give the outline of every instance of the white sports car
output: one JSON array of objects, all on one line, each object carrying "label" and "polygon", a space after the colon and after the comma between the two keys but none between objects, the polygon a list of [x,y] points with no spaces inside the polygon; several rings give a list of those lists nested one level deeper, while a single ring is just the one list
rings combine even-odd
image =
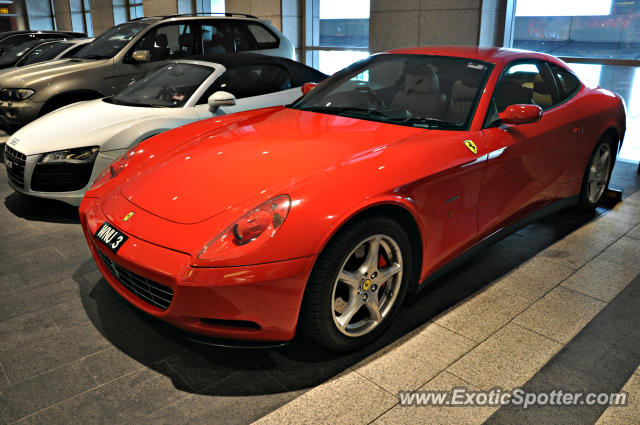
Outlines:
[{"label": "white sports car", "polygon": [[327,76],[310,67],[288,59],[248,53],[224,53],[197,57],[193,60],[180,60],[169,64],[133,83],[114,97],[76,103],[51,112],[20,129],[8,139],[5,149],[5,160],[10,184],[16,191],[29,195],[60,200],[78,206],[85,192],[98,174],[114,160],[138,143],[169,129],[207,118],[242,111],[291,103],[301,95],[301,86],[306,82],[317,83]]}]

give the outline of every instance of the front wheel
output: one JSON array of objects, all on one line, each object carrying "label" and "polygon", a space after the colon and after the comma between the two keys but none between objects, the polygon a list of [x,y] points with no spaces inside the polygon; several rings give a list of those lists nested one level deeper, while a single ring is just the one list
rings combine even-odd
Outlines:
[{"label": "front wheel", "polygon": [[350,351],[370,343],[387,328],[405,296],[412,274],[413,259],[410,241],[403,227],[395,221],[386,217],[373,217],[356,223],[341,231],[328,245],[320,256],[309,280],[301,320],[303,329],[308,336],[328,348],[338,351]]},{"label": "front wheel", "polygon": [[615,153],[612,147],[610,137],[603,137],[598,143],[589,161],[583,180],[580,196],[580,203],[583,208],[592,209],[598,206],[604,198],[609,182],[615,159]]}]

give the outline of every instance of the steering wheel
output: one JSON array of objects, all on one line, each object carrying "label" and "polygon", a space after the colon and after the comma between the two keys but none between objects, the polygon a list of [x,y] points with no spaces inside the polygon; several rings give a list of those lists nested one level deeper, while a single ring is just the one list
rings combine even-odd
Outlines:
[{"label": "steering wheel", "polygon": [[373,106],[374,107],[385,107],[384,103],[370,87],[364,86],[359,86],[354,90],[356,93],[364,95],[367,99],[369,107]]},{"label": "steering wheel", "polygon": [[175,94],[177,93],[177,89],[173,86],[169,85],[165,85],[158,93],[156,96],[157,99],[164,100],[170,102],[172,101],[171,97]]}]

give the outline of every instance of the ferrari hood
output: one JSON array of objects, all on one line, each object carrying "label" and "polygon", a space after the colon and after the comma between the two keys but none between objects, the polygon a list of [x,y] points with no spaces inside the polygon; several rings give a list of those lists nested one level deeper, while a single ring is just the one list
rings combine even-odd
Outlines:
[{"label": "ferrari hood", "polygon": [[[154,108],[134,107],[117,105],[99,99],[73,104],[52,112],[36,120],[17,131],[11,138],[14,148],[26,155],[30,155],[72,148],[88,146],[101,146],[119,131],[131,126],[139,124],[144,119],[155,117],[169,117],[172,112],[169,108]],[[125,148],[130,145],[131,140],[122,139],[123,146],[112,146],[107,150]]]},{"label": "ferrari hood", "polygon": [[53,61],[46,61],[21,67],[12,68],[2,72],[2,77],[0,83],[2,87],[19,88],[37,88],[38,84],[48,82],[50,79],[93,68],[100,65],[102,63],[111,61],[110,59],[96,60],[70,59],[64,59]]},{"label": "ferrari hood", "polygon": [[[142,166],[120,185],[120,191],[130,202],[152,214],[177,223],[190,224],[205,220],[254,197],[256,206],[266,200],[266,194],[285,193],[298,182],[318,173],[329,172],[336,167],[364,159],[376,149],[427,130],[283,108],[269,113],[259,113],[250,117],[210,131],[177,146],[172,152],[164,153],[151,163]],[[153,154],[153,145],[150,151],[144,154]]]}]

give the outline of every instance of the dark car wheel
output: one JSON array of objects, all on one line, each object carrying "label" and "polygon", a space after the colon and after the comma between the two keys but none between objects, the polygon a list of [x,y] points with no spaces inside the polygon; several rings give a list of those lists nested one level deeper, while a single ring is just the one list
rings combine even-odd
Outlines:
[{"label": "dark car wheel", "polygon": [[613,140],[611,136],[605,135],[599,141],[591,156],[586,170],[583,179],[580,196],[580,206],[586,209],[592,209],[598,206],[605,197],[615,160],[616,151],[613,147]]},{"label": "dark car wheel", "polygon": [[388,327],[404,298],[411,278],[413,261],[410,241],[403,227],[392,219],[385,217],[373,217],[353,224],[336,235],[319,257],[309,281],[301,315],[301,324],[304,331],[309,337],[326,347],[338,351],[351,351],[370,343]]}]

